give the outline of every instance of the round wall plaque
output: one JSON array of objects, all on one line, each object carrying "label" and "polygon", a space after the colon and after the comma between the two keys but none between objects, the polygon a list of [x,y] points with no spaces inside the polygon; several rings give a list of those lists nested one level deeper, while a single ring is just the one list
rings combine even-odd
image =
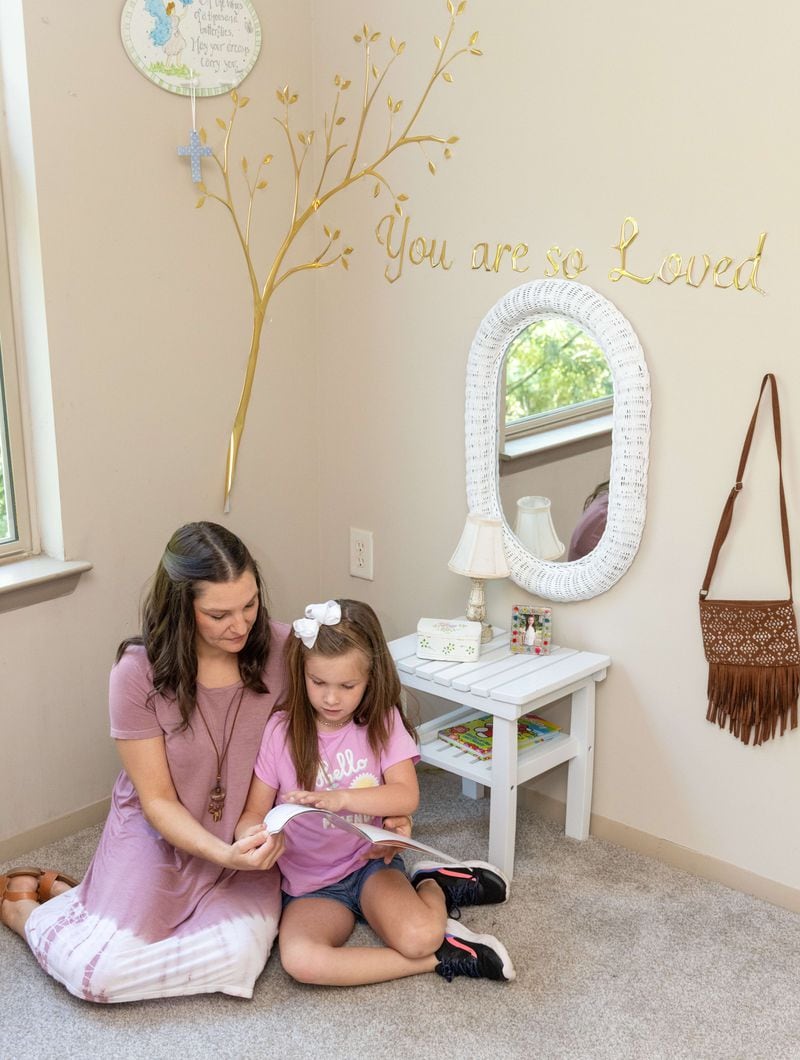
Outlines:
[{"label": "round wall plaque", "polygon": [[229,92],[243,81],[255,63],[261,48],[261,27],[251,0],[126,0],[122,13],[121,30],[123,44],[130,59],[143,75],[159,87],[180,95],[190,95],[193,80],[195,95],[212,96]]}]

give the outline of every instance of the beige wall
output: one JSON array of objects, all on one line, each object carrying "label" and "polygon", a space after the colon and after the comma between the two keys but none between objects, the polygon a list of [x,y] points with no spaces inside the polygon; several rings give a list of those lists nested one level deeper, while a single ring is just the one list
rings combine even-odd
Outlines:
[{"label": "beige wall", "polygon": [[[635,327],[646,352],[654,391],[648,522],[638,559],[618,585],[601,598],[553,609],[557,641],[612,654],[613,666],[599,692],[594,813],[796,888],[800,886],[798,844],[783,822],[800,796],[796,733],[761,749],[745,748],[704,721],[705,670],[697,625],[696,594],[761,373],[774,370],[782,384],[790,511],[799,495],[796,427],[798,371],[794,347],[797,139],[778,114],[794,92],[792,47],[800,14],[773,0],[756,8],[740,0],[650,6],[629,0],[577,5],[472,0],[462,20],[479,31],[484,56],[457,64],[454,84],[436,87],[419,129],[461,136],[453,157],[432,179],[418,150],[400,152],[386,172],[407,195],[412,233],[447,239],[451,270],[406,267],[393,287],[382,278],[385,259],[372,231],[390,203],[360,186],[329,207],[325,216],[355,248],[351,268],[296,280],[281,291],[250,417],[231,526],[250,540],[264,561],[277,612],[290,617],[310,595],[358,594],[375,604],[391,637],[412,629],[420,615],[453,615],[463,608],[467,584],[446,569],[465,516],[463,437],[464,371],[469,342],[486,310],[514,284],[541,275],[548,246],[582,247],[589,269],[580,278],[616,303]],[[116,766],[105,736],[105,674],[117,640],[133,628],[139,590],[171,528],[185,518],[219,517],[221,461],[246,349],[246,290],[232,235],[221,216],[192,210],[192,190],[172,155],[188,130],[189,104],[149,85],[127,62],[118,40],[118,5],[25,0],[67,554],[96,563],[73,597],[0,617],[5,798],[1,835],[12,835],[104,796]],[[266,49],[245,87],[269,128],[277,83],[314,84],[313,104],[319,126],[334,73],[359,80],[358,51],[351,38],[364,22],[409,43],[392,95],[412,101],[446,20],[445,1],[329,0],[303,4],[256,0],[265,28]],[[762,431],[741,509],[741,531],[720,569],[719,592],[782,595],[774,480],[767,431]],[[769,232],[760,277],[767,294],[609,281],[620,223],[632,213],[642,228],[631,265],[652,272],[667,251],[745,258]],[[470,248],[480,240],[530,244],[528,274],[471,272]],[[347,532],[353,524],[375,532],[375,582],[353,581],[347,571]],[[489,587],[490,617],[499,625],[526,595],[509,582]],[[201,102],[201,121],[211,124],[217,105]],[[48,783],[32,787],[34,764]],[[558,794],[560,776],[542,786]]]}]

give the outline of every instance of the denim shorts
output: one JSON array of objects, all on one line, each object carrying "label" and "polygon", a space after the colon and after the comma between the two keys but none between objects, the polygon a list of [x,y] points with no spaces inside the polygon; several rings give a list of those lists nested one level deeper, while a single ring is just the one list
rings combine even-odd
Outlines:
[{"label": "denim shorts", "polygon": [[387,869],[395,869],[405,874],[405,868],[402,858],[396,854],[388,865],[381,859],[372,859],[339,881],[302,895],[293,896],[282,892],[282,909],[291,902],[301,898],[325,898],[334,900],[346,906],[360,922],[365,922],[360,903],[360,896],[366,881],[377,872]]}]

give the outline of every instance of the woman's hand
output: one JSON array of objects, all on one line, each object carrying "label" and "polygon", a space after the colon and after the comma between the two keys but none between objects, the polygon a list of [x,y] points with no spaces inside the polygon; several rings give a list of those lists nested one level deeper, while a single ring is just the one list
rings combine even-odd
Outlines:
[{"label": "woman's hand", "polygon": [[[410,837],[412,833],[413,818],[408,815],[403,815],[383,818],[383,827],[400,835]],[[392,858],[403,850],[403,846],[387,846],[387,842],[372,846],[366,854],[367,859],[383,859],[387,865],[391,863]]]},{"label": "woman's hand", "polygon": [[262,823],[261,824],[247,828],[237,841],[231,844],[228,867],[238,870],[264,870],[272,868],[285,849],[285,840],[282,833],[273,835],[266,832]]},{"label": "woman's hand", "polygon": [[335,813],[340,813],[347,809],[346,798],[346,792],[339,790],[309,792],[305,791],[296,791],[288,793],[285,798],[285,802],[310,806]]}]

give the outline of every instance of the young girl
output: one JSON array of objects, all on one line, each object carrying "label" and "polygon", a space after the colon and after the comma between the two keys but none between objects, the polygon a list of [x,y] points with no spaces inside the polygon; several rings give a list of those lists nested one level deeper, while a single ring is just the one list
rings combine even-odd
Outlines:
[{"label": "young girl", "polygon": [[[457,974],[511,981],[515,974],[507,951],[494,936],[474,934],[448,917],[460,905],[506,901],[509,884],[498,870],[481,862],[451,867],[422,862],[410,881],[396,852],[387,865],[362,838],[334,827],[321,814],[294,819],[284,833],[286,848],[278,863],[283,878],[284,906],[278,937],[283,968],[298,981],[323,985],[358,985],[395,979],[434,970],[450,981]],[[286,702],[273,713],[266,726],[246,806],[236,830],[237,838],[253,832],[276,801],[311,805],[359,820],[380,824],[383,817],[410,815],[418,806],[419,792],[414,763],[419,759],[413,729],[400,710],[400,683],[376,614],[364,603],[343,599],[306,607],[306,617],[295,622],[287,645],[288,689]],[[384,947],[345,947],[358,918],[366,921],[384,943]]]}]

